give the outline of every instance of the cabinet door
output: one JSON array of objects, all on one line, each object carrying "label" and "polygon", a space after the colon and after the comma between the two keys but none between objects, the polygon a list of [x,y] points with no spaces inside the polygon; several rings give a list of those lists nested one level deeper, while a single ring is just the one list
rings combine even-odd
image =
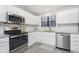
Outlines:
[{"label": "cabinet door", "polygon": [[78,19],[78,8],[73,8],[75,9],[70,9],[58,12],[56,15],[57,21],[57,23],[61,23],[59,24],[64,23],[78,23],[79,22]]},{"label": "cabinet door", "polygon": [[7,6],[2,6],[1,4],[0,9],[0,22],[6,22],[6,14],[8,9]]},{"label": "cabinet door", "polygon": [[58,12],[56,15],[56,17],[57,21],[56,19],[57,23],[62,23],[63,19],[62,16],[63,18],[62,12]]},{"label": "cabinet door", "polygon": [[0,46],[0,53],[9,53],[9,42],[4,42],[6,43],[1,43]]},{"label": "cabinet door", "polygon": [[27,13],[25,17],[26,18],[25,23],[26,24],[28,24],[39,25],[39,22],[40,18],[38,17]]},{"label": "cabinet door", "polygon": [[61,11],[56,14],[57,23],[68,23],[68,14],[67,16],[68,12],[69,11]]},{"label": "cabinet door", "polygon": [[32,32],[34,33],[28,33],[28,46],[30,46],[37,42],[38,42],[38,34],[37,36],[36,32]]},{"label": "cabinet door", "polygon": [[71,51],[74,51],[79,52],[79,35],[75,34],[71,34],[71,44],[70,42],[71,47]]},{"label": "cabinet door", "polygon": [[79,11],[78,13],[78,8],[76,8],[68,10],[68,14],[70,23],[78,23],[79,22],[78,19],[78,15]]}]

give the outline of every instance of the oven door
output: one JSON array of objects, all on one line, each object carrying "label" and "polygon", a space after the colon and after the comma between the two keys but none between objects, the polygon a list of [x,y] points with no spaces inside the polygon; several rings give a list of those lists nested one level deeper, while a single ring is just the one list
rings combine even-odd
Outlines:
[{"label": "oven door", "polygon": [[26,35],[22,35],[18,36],[12,37],[10,39],[10,51],[21,46],[22,45],[26,43],[28,43],[28,36]]}]

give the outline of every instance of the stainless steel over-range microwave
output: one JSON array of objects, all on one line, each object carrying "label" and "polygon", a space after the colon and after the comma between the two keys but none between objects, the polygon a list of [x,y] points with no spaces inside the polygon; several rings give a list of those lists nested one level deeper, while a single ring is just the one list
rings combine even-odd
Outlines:
[{"label": "stainless steel over-range microwave", "polygon": [[7,18],[7,22],[12,23],[24,23],[25,22],[25,18],[22,16],[11,13],[7,13],[7,17],[5,18]]}]

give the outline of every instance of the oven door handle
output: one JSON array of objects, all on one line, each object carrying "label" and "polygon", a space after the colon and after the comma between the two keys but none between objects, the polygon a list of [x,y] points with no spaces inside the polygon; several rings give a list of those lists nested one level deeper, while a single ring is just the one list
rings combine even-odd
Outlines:
[{"label": "oven door handle", "polygon": [[21,36],[12,36],[9,38],[16,38]]},{"label": "oven door handle", "polygon": [[12,36],[9,38],[13,38],[20,37],[25,35],[27,34],[25,34],[21,35]]}]

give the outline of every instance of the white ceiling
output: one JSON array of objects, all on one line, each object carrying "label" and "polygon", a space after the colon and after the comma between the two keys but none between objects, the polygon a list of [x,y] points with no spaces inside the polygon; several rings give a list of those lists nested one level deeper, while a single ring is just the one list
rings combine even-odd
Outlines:
[{"label": "white ceiling", "polygon": [[38,16],[46,14],[53,14],[58,11],[62,9],[70,6],[71,5],[15,5],[18,7],[24,9],[24,10],[29,12],[33,14]]}]

